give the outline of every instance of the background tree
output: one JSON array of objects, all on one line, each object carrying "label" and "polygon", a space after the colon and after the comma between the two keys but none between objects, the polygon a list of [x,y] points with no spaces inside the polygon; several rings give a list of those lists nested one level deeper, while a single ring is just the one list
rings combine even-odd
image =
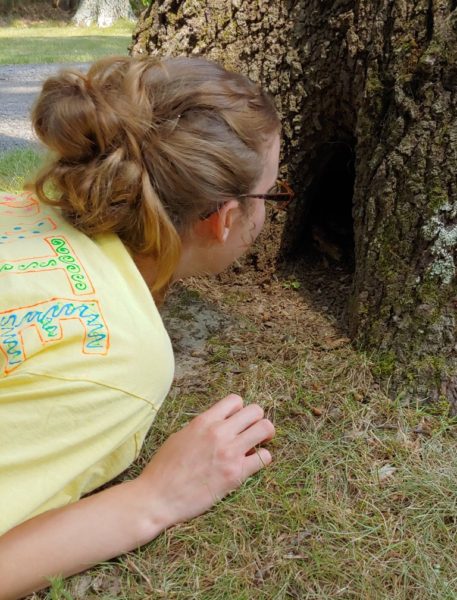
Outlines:
[{"label": "background tree", "polygon": [[55,8],[59,8],[62,10],[73,12],[74,11],[78,8],[79,2],[81,0],[52,0],[52,6]]},{"label": "background tree", "polygon": [[453,0],[403,0],[265,1],[235,0],[223,4],[217,0],[191,1],[157,0],[148,8],[135,33],[132,52],[166,55],[201,53],[262,82],[274,95],[284,123],[284,160],[295,188],[300,191],[295,212],[288,224],[277,225],[277,244],[272,244],[270,234],[260,242],[260,263],[280,249],[295,247],[307,229],[309,221],[318,215],[324,225],[336,219],[344,230],[348,221],[353,229],[355,269],[347,313],[349,330],[357,345],[375,352],[378,372],[390,380],[392,389],[418,401],[445,398],[457,409],[456,271],[457,213],[456,191],[457,153],[457,2]]},{"label": "background tree", "polygon": [[109,27],[119,19],[134,20],[135,17],[129,0],[81,0],[79,7],[72,20],[74,24],[79,25],[88,26],[95,22],[100,27]]}]

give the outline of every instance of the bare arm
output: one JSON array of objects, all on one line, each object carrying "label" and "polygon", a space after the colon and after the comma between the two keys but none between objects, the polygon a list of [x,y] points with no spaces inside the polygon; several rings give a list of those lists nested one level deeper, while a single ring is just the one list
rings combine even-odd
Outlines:
[{"label": "bare arm", "polygon": [[248,477],[272,461],[270,453],[264,447],[252,454],[254,446],[274,436],[274,426],[264,417],[262,409],[256,405],[243,406],[241,398],[231,394],[196,418],[179,432],[170,436],[137,479],[122,483],[62,508],[47,512],[20,525],[0,538],[0,600],[14,600],[48,585],[50,576],[67,576],[86,569],[93,565],[133,549],[153,539],[166,528],[176,523],[188,520],[208,510],[213,504],[239,485]]},{"label": "bare arm", "polygon": [[16,599],[50,584],[48,577],[60,575],[67,576],[86,569],[93,565],[133,549],[157,536],[166,527],[161,515],[155,520],[153,506],[146,506],[137,492],[137,480],[118,485],[64,507],[46,512],[16,527],[0,538],[0,600]]}]

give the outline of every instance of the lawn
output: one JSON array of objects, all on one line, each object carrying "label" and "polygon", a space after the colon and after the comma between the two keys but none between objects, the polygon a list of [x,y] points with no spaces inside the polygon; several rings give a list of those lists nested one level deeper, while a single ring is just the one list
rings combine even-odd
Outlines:
[{"label": "lawn", "polygon": [[308,280],[297,272],[293,280],[301,285],[296,291],[281,276],[262,286],[245,280],[237,287],[196,279],[177,289],[168,300],[164,322],[171,323],[177,345],[182,337],[176,332],[192,328],[199,320],[219,321],[218,331],[210,333],[204,351],[199,351],[195,368],[176,383],[151,431],[139,460],[126,476],[134,476],[167,436],[229,391],[239,391],[247,402],[259,402],[276,425],[277,436],[269,445],[275,460],[271,467],[255,476],[204,516],[174,527],[143,548],[54,586],[53,594],[36,594],[34,598],[82,600],[88,598],[207,600],[333,600],[339,598],[359,600],[449,600],[457,598],[457,515],[456,426],[443,415],[434,415],[389,399],[372,378],[369,358],[352,350],[331,316],[313,307]]},{"label": "lawn", "polygon": [[8,152],[0,153],[0,191],[20,191],[24,183],[40,166],[42,158],[38,152],[29,148],[12,150]]},{"label": "lawn", "polygon": [[[371,374],[376,358],[354,350],[341,328],[341,311],[351,280],[342,267],[304,261],[294,263],[268,280],[257,280],[254,271],[228,281],[191,280],[173,291],[165,304],[164,319],[177,349],[177,363],[182,371],[152,428],[140,457],[123,477],[134,477],[163,441],[195,415],[232,390],[241,393],[247,402],[259,402],[276,425],[277,436],[269,445],[275,462],[201,517],[172,528],[143,548],[62,582],[55,581],[50,591],[31,595],[28,600],[143,599],[194,600],[332,600],[337,598],[359,600],[455,600],[457,596],[457,471],[454,464],[457,451],[457,426],[440,405],[434,409],[402,405],[400,399],[391,399]],[[20,153],[0,162],[4,188],[17,189],[25,173],[36,166],[38,157]],[[189,353],[188,339],[196,331],[205,331],[198,347]]]},{"label": "lawn", "polygon": [[67,23],[41,23],[24,26],[20,20],[19,23],[0,27],[0,64],[20,64],[66,62],[89,62],[108,55],[118,54],[127,55],[134,24],[127,22],[120,22],[110,28],[101,28],[93,27],[85,28],[73,26]]}]

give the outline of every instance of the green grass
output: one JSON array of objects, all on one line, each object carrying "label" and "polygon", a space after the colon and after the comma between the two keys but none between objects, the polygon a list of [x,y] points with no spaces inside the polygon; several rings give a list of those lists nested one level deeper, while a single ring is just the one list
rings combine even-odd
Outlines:
[{"label": "green grass", "polygon": [[0,27],[0,64],[19,64],[69,62],[89,62],[105,56],[116,54],[126,55],[134,24],[129,22],[120,22],[108,28],[98,28],[94,26],[85,28],[64,24],[38,24],[25,27],[12,26]]},{"label": "green grass", "polygon": [[29,179],[40,166],[42,158],[36,150],[28,149],[18,149],[6,152],[0,154],[0,191],[17,192],[21,190],[25,181]]}]

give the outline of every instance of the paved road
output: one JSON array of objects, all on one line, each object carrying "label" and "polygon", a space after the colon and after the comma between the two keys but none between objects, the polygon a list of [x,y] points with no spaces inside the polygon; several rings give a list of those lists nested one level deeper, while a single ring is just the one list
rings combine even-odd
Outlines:
[{"label": "paved road", "polygon": [[9,150],[39,144],[34,136],[30,125],[29,112],[34,100],[39,92],[43,81],[64,67],[87,69],[89,63],[72,63],[70,64],[0,65],[0,153]]}]

